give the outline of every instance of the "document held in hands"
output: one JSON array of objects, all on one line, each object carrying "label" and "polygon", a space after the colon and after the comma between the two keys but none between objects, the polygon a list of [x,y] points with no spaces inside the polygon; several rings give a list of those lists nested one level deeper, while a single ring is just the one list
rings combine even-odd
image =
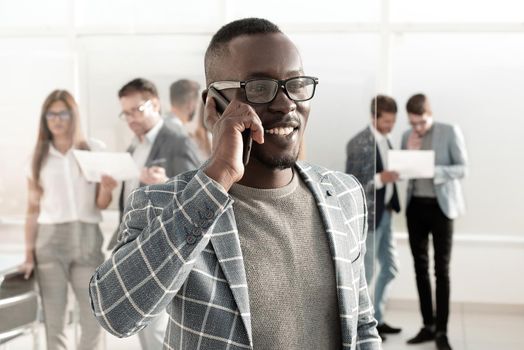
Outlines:
[{"label": "document held in hands", "polygon": [[74,155],[86,180],[92,182],[100,182],[101,178],[101,175],[108,175],[112,177],[116,180],[126,180],[139,177],[139,170],[136,165],[131,156],[128,152],[97,152],[74,150]]},{"label": "document held in hands", "polygon": [[388,170],[394,171],[398,172],[401,179],[431,178],[434,177],[435,167],[435,152],[431,150],[388,150]]}]

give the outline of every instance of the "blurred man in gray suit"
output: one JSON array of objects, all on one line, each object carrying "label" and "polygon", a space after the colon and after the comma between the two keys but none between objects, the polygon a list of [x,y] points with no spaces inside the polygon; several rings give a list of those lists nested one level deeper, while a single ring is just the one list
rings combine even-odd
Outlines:
[{"label": "blurred man in gray suit", "polygon": [[[169,91],[171,107],[171,113],[165,119],[166,123],[182,133],[189,136],[192,142],[188,142],[188,152],[196,154],[202,163],[209,156],[203,150],[202,142],[208,140],[202,140],[197,136],[207,135],[207,131],[198,129],[203,127],[203,124],[200,120],[193,124],[198,107],[201,103],[200,98],[200,85],[195,81],[184,79],[180,79],[171,84]],[[190,123],[197,128],[190,133]]]},{"label": "blurred man in gray suit", "polygon": [[[453,228],[453,220],[465,212],[465,205],[459,180],[465,177],[467,170],[467,154],[463,134],[457,126],[434,122],[429,101],[424,94],[416,94],[408,100],[406,107],[411,128],[403,134],[402,149],[417,150],[433,150],[435,154],[435,176],[430,179],[415,179],[409,181],[407,195],[407,221],[410,245],[413,257],[420,305],[424,326],[414,338],[408,340],[408,344],[415,344],[435,339],[438,350],[451,350],[447,336],[450,289],[449,268],[451,255]],[[433,310],[431,286],[429,275],[428,240],[430,232],[432,236],[436,282],[436,314]]]},{"label": "blurred man in gray suit", "polygon": [[[137,78],[124,85],[118,93],[122,110],[120,118],[126,122],[135,135],[128,150],[141,171],[139,178],[128,180],[123,183],[119,201],[120,221],[122,221],[122,215],[125,203],[132,192],[137,188],[146,185],[161,184],[166,182],[169,178],[187,171],[196,169],[200,165],[200,161],[191,148],[191,141],[185,133],[165,123],[160,114],[160,103],[157,90],[153,83],[145,79]],[[162,349],[164,335],[168,320],[167,314],[163,312],[146,328],[139,333],[140,344],[144,350]],[[115,245],[117,238],[117,229],[108,247],[111,248]]]},{"label": "blurred man in gray suit", "polygon": [[[347,145],[346,173],[356,176],[366,190],[366,195],[368,211],[368,233],[366,241],[365,269],[367,282],[371,287],[374,275],[375,275],[374,301],[375,317],[378,323],[377,330],[384,341],[386,337],[385,334],[398,334],[402,329],[388,325],[384,320],[384,314],[389,286],[398,272],[398,260],[395,243],[391,227],[392,213],[400,211],[400,207],[397,190],[395,183],[400,176],[397,172],[387,170],[387,153],[392,147],[389,137],[396,121],[397,105],[393,98],[383,95],[376,95],[371,102],[371,121],[370,125],[353,137]],[[380,268],[379,273],[375,274],[375,262],[379,264]]]}]

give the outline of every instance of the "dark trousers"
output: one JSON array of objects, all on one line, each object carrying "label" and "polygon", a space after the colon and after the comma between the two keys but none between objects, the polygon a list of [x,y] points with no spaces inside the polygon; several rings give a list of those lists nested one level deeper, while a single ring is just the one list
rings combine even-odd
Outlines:
[{"label": "dark trousers", "polygon": [[[450,284],[449,271],[452,243],[453,221],[445,216],[439,206],[436,199],[432,198],[412,197],[406,212],[410,246],[414,262],[420,309],[425,327],[436,325],[437,332],[446,332],[449,314]],[[430,232],[432,236],[434,253],[434,262],[436,282],[436,318],[433,308],[431,285],[429,274],[428,244]]]}]

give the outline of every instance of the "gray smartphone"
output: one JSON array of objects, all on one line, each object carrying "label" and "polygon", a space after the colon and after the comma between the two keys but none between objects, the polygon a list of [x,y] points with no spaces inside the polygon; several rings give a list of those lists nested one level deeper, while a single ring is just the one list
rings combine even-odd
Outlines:
[{"label": "gray smartphone", "polygon": [[[251,129],[247,129],[242,132],[243,144],[243,154],[242,158],[244,166],[248,164],[250,156],[252,146]],[[208,94],[214,98],[217,108],[217,113],[218,111],[221,115],[227,107],[229,102],[219,91],[212,87],[208,88]]]}]

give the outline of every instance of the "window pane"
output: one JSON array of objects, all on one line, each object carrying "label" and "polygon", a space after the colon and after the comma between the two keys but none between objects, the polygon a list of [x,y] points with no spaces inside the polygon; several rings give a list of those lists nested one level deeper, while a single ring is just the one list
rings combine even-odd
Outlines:
[{"label": "window pane", "polygon": [[208,36],[175,35],[157,36],[145,36],[114,37],[108,36],[103,38],[95,37],[82,39],[82,44],[88,54],[87,59],[85,77],[83,82],[87,97],[84,107],[88,110],[89,129],[88,134],[105,142],[109,150],[122,151],[126,149],[131,139],[131,134],[126,124],[117,118],[121,110],[117,95],[118,90],[126,83],[132,79],[142,77],[152,81],[156,84],[162,105],[162,112],[169,112],[169,96],[168,92],[170,84],[178,79],[184,78],[196,80],[204,88],[204,52],[210,39]]},{"label": "window pane", "polygon": [[121,30],[131,28],[134,24],[133,12],[134,10],[134,5],[132,1],[120,0],[105,1],[103,0],[77,0],[75,8],[75,25],[80,28],[88,27],[97,28],[103,27],[105,29],[114,27]]},{"label": "window pane", "polygon": [[379,36],[374,34],[341,34],[328,33],[324,34],[296,34],[290,36],[298,46],[302,56],[306,75],[318,77],[319,81],[314,97],[311,101],[311,111],[306,132],[306,150],[307,160],[316,163],[321,164],[329,168],[343,171],[345,167],[345,146],[349,139],[369,123],[369,102],[376,91],[378,52]]},{"label": "window pane", "polygon": [[0,129],[5,131],[0,138],[0,159],[3,165],[0,174],[0,222],[2,217],[22,218],[26,204],[27,175],[30,168],[30,159],[36,140],[41,107],[48,94],[56,88],[67,89],[74,93],[74,78],[75,56],[69,51],[66,40],[41,38],[33,39],[25,38],[19,39],[0,39],[0,75],[5,83],[0,94],[0,109],[2,116],[0,120]]},{"label": "window pane", "polygon": [[[392,52],[393,62],[393,92],[403,107],[411,95],[418,92],[426,93],[431,102],[435,120],[458,124],[464,133],[469,154],[469,176],[463,181],[469,214],[457,221],[457,232],[474,233],[484,233],[521,234],[524,223],[520,202],[524,195],[524,187],[520,185],[523,167],[521,151],[524,147],[524,140],[521,136],[524,125],[524,90],[521,85],[524,74],[524,34],[411,34],[398,39]],[[398,136],[407,129],[406,110],[402,108],[395,132]],[[505,189],[498,184],[507,184]]]},{"label": "window pane", "polygon": [[51,28],[63,27],[67,26],[68,22],[70,8],[68,0],[48,0],[44,1],[32,0],[26,0],[8,1],[2,0],[0,3],[0,28],[16,28],[23,27],[32,28],[36,27]]},{"label": "window pane", "polygon": [[223,17],[223,2],[214,0],[194,0],[182,2],[178,1],[152,0],[145,2],[137,1],[135,12],[136,22],[137,26],[149,26],[154,25],[170,27],[175,27],[182,24],[188,25],[207,24],[215,24],[220,25]]},{"label": "window pane", "polygon": [[267,0],[263,2],[261,6],[253,6],[253,2],[241,0],[231,0],[226,2],[228,6],[227,10],[229,15],[233,18],[254,17],[259,17],[266,18],[278,24],[287,23],[328,23],[351,22],[375,22],[379,20],[380,13],[379,8],[380,0],[368,0],[364,1],[352,0],[329,0],[318,2],[306,2],[299,0],[291,0],[287,1],[275,0]]},{"label": "window pane", "polygon": [[391,20],[395,22],[520,22],[524,21],[524,2],[520,0],[462,0],[458,1],[454,0],[390,0]]}]

